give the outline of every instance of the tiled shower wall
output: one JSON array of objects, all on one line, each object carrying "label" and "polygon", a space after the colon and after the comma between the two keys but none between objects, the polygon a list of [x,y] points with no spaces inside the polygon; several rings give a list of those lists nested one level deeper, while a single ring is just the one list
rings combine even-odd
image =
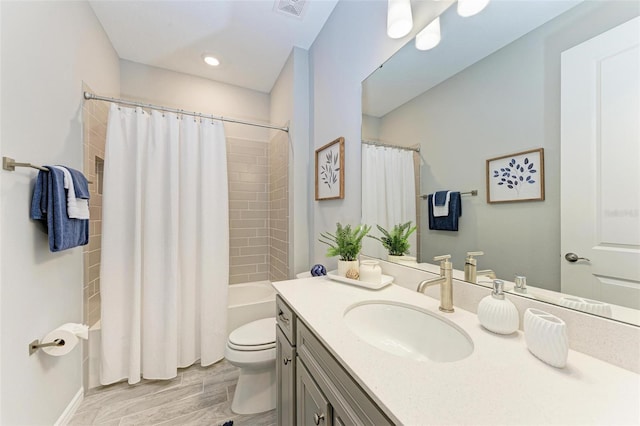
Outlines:
[{"label": "tiled shower wall", "polygon": [[230,284],[267,280],[273,281],[287,279],[289,271],[288,266],[288,143],[287,134],[283,133],[274,137],[270,143],[232,138],[227,139],[229,191],[230,239]]},{"label": "tiled shower wall", "polygon": [[270,214],[269,221],[269,267],[270,271],[269,278],[272,281],[284,280],[289,278],[288,258],[289,254],[289,214],[288,191],[288,133],[278,132],[272,139],[269,145],[269,210]]},{"label": "tiled shower wall", "polygon": [[[101,248],[102,218],[102,168],[104,156],[109,103],[85,101],[83,107],[83,172],[88,180],[92,182],[89,186],[90,195],[89,206],[90,212],[89,243],[83,247],[83,264],[84,268],[83,277],[83,323],[93,326],[100,318],[100,306],[101,302],[100,289],[100,270]],[[85,389],[89,389],[89,356],[88,343],[85,339],[83,343],[83,384]],[[83,91],[91,91],[89,87],[83,86]]]},{"label": "tiled shower wall", "polygon": [[[100,168],[104,158],[109,103],[85,101],[83,106],[84,158],[84,173],[88,180],[94,183],[89,185],[90,194],[89,207],[90,211],[89,244],[83,247],[84,263],[84,307],[83,322],[91,326],[100,319],[100,281],[99,277],[100,269],[102,222],[101,218],[102,202],[102,190],[98,191],[98,181],[102,179]],[[85,85],[84,91],[91,91]]]},{"label": "tiled shower wall", "polygon": [[227,145],[229,192],[230,246],[230,284],[265,280],[269,280],[269,252],[268,229],[269,220],[268,177],[269,172],[268,159],[268,143],[241,139],[227,138]]}]

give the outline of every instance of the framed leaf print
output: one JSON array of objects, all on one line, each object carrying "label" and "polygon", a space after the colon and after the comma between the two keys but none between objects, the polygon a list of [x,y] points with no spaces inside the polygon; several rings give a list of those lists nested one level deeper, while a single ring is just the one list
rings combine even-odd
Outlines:
[{"label": "framed leaf print", "polygon": [[315,151],[315,200],[344,199],[344,137],[339,138],[323,146]]},{"label": "framed leaf print", "polygon": [[487,203],[499,203],[525,201],[539,201],[544,200],[544,152],[542,148],[532,150],[503,156],[486,160],[487,199]]}]

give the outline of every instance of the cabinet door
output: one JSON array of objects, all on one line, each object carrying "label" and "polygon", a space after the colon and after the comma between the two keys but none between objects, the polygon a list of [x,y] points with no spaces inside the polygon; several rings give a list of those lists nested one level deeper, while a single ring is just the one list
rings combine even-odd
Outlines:
[{"label": "cabinet door", "polygon": [[297,366],[297,399],[296,403],[297,417],[297,424],[303,426],[321,425],[332,426],[332,415],[331,406],[309,374],[303,363],[299,362]]},{"label": "cabinet door", "polygon": [[296,409],[295,405],[296,394],[295,390],[296,384],[296,359],[295,348],[291,346],[289,342],[279,326],[276,326],[276,364],[277,386],[277,424],[280,426],[295,426],[296,422]]}]

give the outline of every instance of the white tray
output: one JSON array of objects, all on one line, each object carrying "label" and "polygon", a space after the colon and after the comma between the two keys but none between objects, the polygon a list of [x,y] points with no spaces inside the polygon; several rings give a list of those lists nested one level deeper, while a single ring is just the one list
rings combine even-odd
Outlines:
[{"label": "white tray", "polygon": [[332,270],[327,273],[327,277],[332,280],[344,283],[369,289],[376,290],[383,288],[392,283],[394,278],[391,276],[386,275],[382,275],[380,283],[372,283],[364,281],[356,280],[344,277],[337,274],[337,270]]}]

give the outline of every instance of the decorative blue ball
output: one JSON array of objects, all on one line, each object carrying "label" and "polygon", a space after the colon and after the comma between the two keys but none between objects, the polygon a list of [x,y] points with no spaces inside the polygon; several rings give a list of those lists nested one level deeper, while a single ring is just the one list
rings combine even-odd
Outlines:
[{"label": "decorative blue ball", "polygon": [[325,266],[320,264],[316,264],[311,268],[311,272],[310,270],[312,276],[323,276],[327,274]]}]

